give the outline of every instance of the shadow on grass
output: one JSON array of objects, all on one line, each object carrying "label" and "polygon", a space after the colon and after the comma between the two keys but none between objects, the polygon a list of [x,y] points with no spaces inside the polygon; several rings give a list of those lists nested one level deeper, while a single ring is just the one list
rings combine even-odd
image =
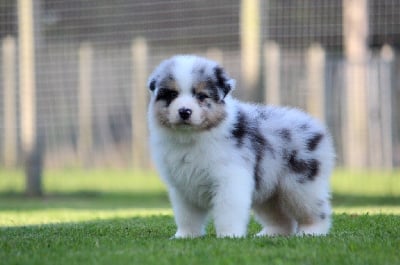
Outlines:
[{"label": "shadow on grass", "polygon": [[50,193],[40,197],[28,197],[19,193],[0,193],[0,211],[9,210],[34,210],[46,208],[50,208],[55,209],[60,208],[83,209],[108,210],[112,209],[135,208],[166,208],[170,207],[168,197],[165,192],[138,192],[126,193],[112,192],[80,191],[82,192],[62,193]]},{"label": "shadow on grass", "polygon": [[332,202],[334,207],[347,206],[361,207],[364,206],[400,206],[400,196],[389,195],[383,196],[358,195],[337,193],[334,193]]},{"label": "shadow on grass", "polygon": [[[47,208],[59,209],[59,208],[107,210],[117,208],[121,209],[126,208],[170,208],[168,197],[166,192],[135,192],[129,193],[85,191],[80,192],[66,193],[51,193],[39,198],[35,198],[27,197],[19,193],[0,193],[0,211],[11,210],[33,210]],[[348,206],[360,207],[365,206],[400,206],[400,196],[395,196],[391,195],[383,196],[357,195],[351,194],[333,193],[333,204],[335,207]]]}]

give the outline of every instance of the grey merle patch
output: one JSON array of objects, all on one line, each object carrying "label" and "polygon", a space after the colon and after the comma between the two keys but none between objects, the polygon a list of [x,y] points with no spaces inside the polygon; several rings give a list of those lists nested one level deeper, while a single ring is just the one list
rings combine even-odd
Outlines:
[{"label": "grey merle patch", "polygon": [[292,137],[291,132],[289,129],[285,128],[283,129],[278,130],[278,133],[281,138],[288,142],[291,141]]},{"label": "grey merle patch", "polygon": [[156,80],[154,79],[152,79],[149,85],[149,89],[152,91],[154,91],[156,87]]},{"label": "grey merle patch", "polygon": [[224,94],[224,97],[229,93],[232,88],[231,87],[228,83],[228,80],[224,71],[221,67],[218,66],[214,68],[214,73],[217,81],[216,84],[222,90]]},{"label": "grey merle patch", "polygon": [[327,216],[326,215],[325,213],[321,213],[319,216],[321,220],[325,220]]},{"label": "grey merle patch", "polygon": [[324,135],[320,133],[316,133],[314,136],[307,140],[307,149],[310,151],[314,151],[317,147],[318,145],[321,141]]},{"label": "grey merle patch", "polygon": [[260,165],[262,160],[265,155],[265,151],[268,151],[275,159],[275,152],[272,146],[268,140],[262,134],[257,127],[243,112],[239,110],[237,116],[237,120],[232,131],[232,135],[236,140],[236,146],[239,148],[243,147],[245,138],[248,139],[255,154],[254,169],[254,176],[256,188],[259,188],[262,174]]},{"label": "grey merle patch", "polygon": [[247,122],[248,124],[247,118],[243,112],[242,111],[238,111],[237,120],[231,133],[232,133],[232,136],[236,139],[237,143],[237,147],[242,147],[244,142],[244,138],[247,133],[248,128],[247,127]]},{"label": "grey merle patch", "polygon": [[313,181],[318,174],[319,172],[320,163],[318,160],[314,159],[305,160],[303,159],[299,159],[297,156],[297,151],[293,150],[289,155],[288,160],[288,165],[289,167],[293,172],[302,176],[303,177],[298,180],[300,183],[305,183],[306,179],[307,180]]}]

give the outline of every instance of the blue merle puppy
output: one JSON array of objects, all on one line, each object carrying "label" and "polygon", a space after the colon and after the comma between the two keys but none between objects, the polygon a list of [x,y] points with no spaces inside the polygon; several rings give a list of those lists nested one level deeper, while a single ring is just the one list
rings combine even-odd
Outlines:
[{"label": "blue merle puppy", "polygon": [[156,68],[149,78],[148,87],[151,92],[148,116],[150,132],[150,143],[154,161],[160,174],[168,189],[177,227],[176,238],[197,237],[205,234],[205,226],[209,216],[213,219],[218,237],[245,237],[251,208],[262,226],[259,236],[292,235],[326,235],[331,227],[331,213],[329,180],[334,164],[335,155],[331,137],[324,126],[308,115],[298,109],[243,103],[233,98],[230,92],[235,88],[235,83],[217,63],[200,57],[189,55],[178,55],[164,61]]}]

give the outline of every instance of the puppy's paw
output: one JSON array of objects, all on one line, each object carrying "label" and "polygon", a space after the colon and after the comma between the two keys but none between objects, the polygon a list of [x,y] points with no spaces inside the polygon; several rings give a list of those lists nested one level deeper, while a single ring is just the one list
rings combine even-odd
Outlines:
[{"label": "puppy's paw", "polygon": [[169,238],[172,239],[186,239],[195,238],[203,236],[203,234],[201,233],[196,233],[188,231],[182,231],[178,230],[173,237]]},{"label": "puppy's paw", "polygon": [[277,226],[272,227],[272,226],[267,227],[269,228],[263,228],[260,232],[256,234],[256,237],[265,237],[265,236],[269,237],[284,236],[288,236],[293,234],[294,232],[289,229]]},{"label": "puppy's paw", "polygon": [[299,236],[325,236],[328,234],[330,227],[330,220],[322,222],[311,224],[305,225],[301,225],[299,226],[299,230],[297,234]]},{"label": "puppy's paw", "polygon": [[217,233],[217,237],[220,238],[242,238],[246,237],[246,233],[240,232],[219,232],[221,233]]}]

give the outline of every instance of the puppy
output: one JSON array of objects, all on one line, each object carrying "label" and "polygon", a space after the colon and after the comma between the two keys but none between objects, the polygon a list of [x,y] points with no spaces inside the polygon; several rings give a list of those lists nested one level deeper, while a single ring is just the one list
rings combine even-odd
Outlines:
[{"label": "puppy", "polygon": [[331,138],[325,127],[305,113],[296,109],[257,105],[240,102],[229,95],[235,86],[235,81],[215,62],[200,57],[189,55],[178,55],[162,62],[149,77],[148,87],[151,92],[148,115],[150,134],[150,144],[154,162],[168,189],[177,227],[175,238],[197,237],[204,235],[208,216],[213,218],[218,237],[245,237],[251,209],[262,226],[259,236],[292,235],[324,235],[328,233],[331,223],[331,215],[329,177],[334,166],[334,151]]}]

